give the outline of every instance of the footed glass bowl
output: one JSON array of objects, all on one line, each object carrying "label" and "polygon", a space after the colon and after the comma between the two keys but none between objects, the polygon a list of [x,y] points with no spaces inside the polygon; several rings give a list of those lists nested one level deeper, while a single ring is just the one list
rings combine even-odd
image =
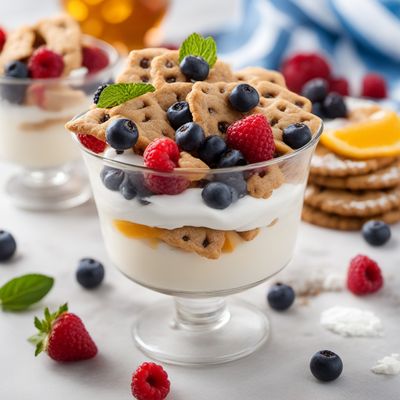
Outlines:
[{"label": "footed glass bowl", "polygon": [[93,103],[93,94],[97,87],[113,78],[113,72],[118,59],[118,54],[114,48],[102,41],[89,37],[85,37],[85,44],[98,46],[107,53],[109,58],[109,65],[98,73],[86,74],[84,70],[75,70],[73,75],[61,78],[43,79],[23,79],[0,77],[0,160],[7,161],[19,167],[20,171],[7,182],[6,189],[14,205],[22,208],[36,210],[54,210],[70,208],[86,202],[91,196],[90,187],[80,165],[80,155],[69,133],[65,129],[66,122],[83,109],[87,109]]},{"label": "footed glass bowl", "polygon": [[[309,143],[300,150],[266,162],[238,167],[221,169],[180,169],[170,173],[161,173],[136,164],[133,156],[112,154],[113,158],[95,154],[80,145],[87,166],[100,220],[105,245],[112,262],[126,277],[147,288],[173,297],[155,304],[138,316],[133,328],[133,336],[137,346],[150,356],[163,362],[186,365],[218,364],[241,358],[253,352],[266,341],[269,333],[269,323],[264,313],[252,305],[238,300],[227,300],[226,296],[240,292],[260,284],[286,266],[291,259],[296,240],[310,160],[322,130],[322,126]],[[224,209],[210,208],[202,199],[202,189],[208,182],[225,182],[236,189],[233,203]],[[160,187],[186,187],[182,193],[175,195],[155,195],[148,190]]]}]

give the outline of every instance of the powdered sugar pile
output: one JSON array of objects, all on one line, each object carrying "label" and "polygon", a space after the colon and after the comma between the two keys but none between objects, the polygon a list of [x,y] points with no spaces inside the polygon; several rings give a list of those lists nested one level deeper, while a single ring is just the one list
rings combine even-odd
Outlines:
[{"label": "powdered sugar pile", "polygon": [[382,336],[383,328],[381,321],[373,312],[350,307],[335,306],[324,311],[321,315],[320,322],[322,326],[331,331],[342,336],[349,337],[371,337]]},{"label": "powdered sugar pile", "polygon": [[372,366],[371,371],[377,374],[394,375],[400,374],[400,354],[394,353],[389,356],[387,356],[382,359],[377,361],[377,363],[373,368]]}]

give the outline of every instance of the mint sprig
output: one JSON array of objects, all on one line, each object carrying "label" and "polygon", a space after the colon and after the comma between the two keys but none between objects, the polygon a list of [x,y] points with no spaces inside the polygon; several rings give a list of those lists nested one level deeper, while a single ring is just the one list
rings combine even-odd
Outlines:
[{"label": "mint sprig", "polygon": [[54,283],[54,279],[48,276],[39,274],[28,274],[12,279],[0,288],[0,305],[4,311],[22,311],[26,309],[31,305],[41,300],[51,289]]},{"label": "mint sprig", "polygon": [[98,100],[97,105],[98,108],[111,108],[117,106],[126,102],[132,99],[140,96],[149,92],[154,92],[156,88],[152,85],[147,83],[118,83],[108,85],[101,93]]},{"label": "mint sprig", "polygon": [[217,60],[217,48],[216,43],[212,37],[205,38],[197,33],[192,33],[188,38],[184,40],[180,47],[179,52],[179,62],[181,62],[185,57],[190,55],[195,56],[201,56],[208,64],[211,69]]}]

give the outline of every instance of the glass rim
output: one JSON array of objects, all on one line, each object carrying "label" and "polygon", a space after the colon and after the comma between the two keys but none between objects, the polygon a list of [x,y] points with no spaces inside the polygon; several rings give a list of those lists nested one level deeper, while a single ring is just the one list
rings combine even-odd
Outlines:
[{"label": "glass rim", "polygon": [[324,127],[322,119],[318,129],[318,130],[309,142],[299,149],[281,156],[262,162],[231,167],[223,168],[211,168],[207,169],[201,168],[176,168],[170,172],[164,172],[155,170],[142,165],[134,164],[109,158],[103,155],[92,152],[91,150],[83,146],[78,139],[76,134],[72,133],[74,139],[78,144],[81,150],[91,156],[100,160],[105,161],[107,165],[117,168],[123,168],[145,172],[151,172],[156,174],[165,176],[178,175],[189,175],[202,173],[211,174],[218,174],[250,171],[255,169],[269,167],[300,156],[310,148],[317,144]]},{"label": "glass rim", "polygon": [[106,67],[94,73],[74,76],[68,75],[68,76],[53,78],[42,78],[38,79],[30,78],[22,78],[24,79],[10,77],[0,76],[0,85],[6,84],[9,85],[24,85],[37,83],[44,84],[65,83],[80,84],[84,81],[90,81],[95,79],[102,74],[112,71],[118,63],[120,59],[120,55],[116,48],[107,42],[89,35],[83,35],[83,43],[95,43],[107,53],[110,62]]}]

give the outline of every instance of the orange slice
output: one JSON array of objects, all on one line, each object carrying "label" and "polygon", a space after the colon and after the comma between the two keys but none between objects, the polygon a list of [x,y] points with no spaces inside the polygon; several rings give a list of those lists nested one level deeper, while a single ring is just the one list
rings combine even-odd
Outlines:
[{"label": "orange slice", "polygon": [[347,157],[357,159],[362,159],[382,157],[396,156],[400,155],[400,118],[395,112],[384,110],[380,110],[370,115],[368,119],[357,123],[352,123],[336,129],[329,129],[323,132],[321,136],[321,143],[326,147],[335,153]]}]

